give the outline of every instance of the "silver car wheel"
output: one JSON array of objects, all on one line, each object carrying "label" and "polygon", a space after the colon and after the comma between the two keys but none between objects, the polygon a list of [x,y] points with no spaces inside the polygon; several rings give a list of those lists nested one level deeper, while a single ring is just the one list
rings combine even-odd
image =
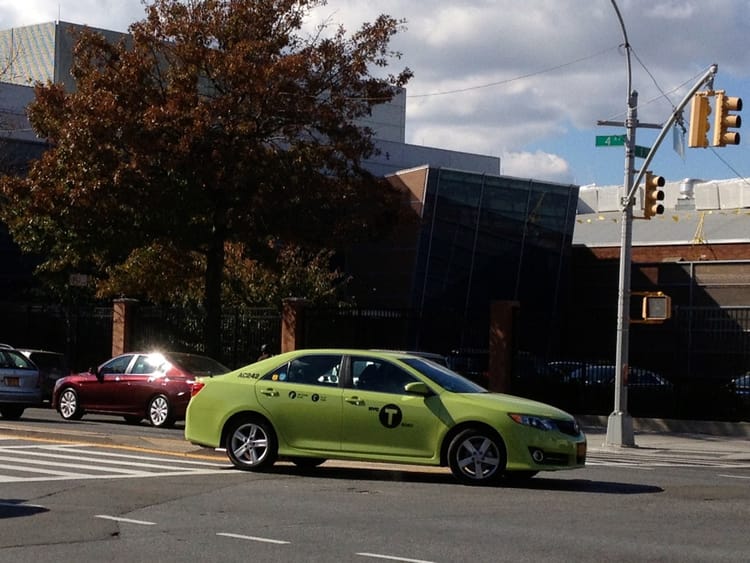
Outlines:
[{"label": "silver car wheel", "polygon": [[468,430],[459,434],[452,442],[448,453],[451,470],[455,477],[465,484],[483,484],[495,481],[500,477],[505,468],[506,460],[504,446],[501,441],[486,433],[475,430]]},{"label": "silver car wheel", "polygon": [[67,388],[69,389],[64,390],[60,396],[59,405],[59,412],[64,419],[69,420],[80,418],[80,412],[77,394],[73,389]]},{"label": "silver car wheel", "polygon": [[153,426],[162,426],[167,425],[170,415],[170,408],[169,403],[166,397],[162,395],[159,395],[152,400],[149,405],[148,414],[149,420]]},{"label": "silver car wheel", "polygon": [[272,465],[276,459],[276,439],[271,427],[262,422],[245,420],[235,424],[226,437],[227,454],[235,466],[241,469],[259,470]]},{"label": "silver car wheel", "polygon": [[251,423],[240,427],[234,433],[232,437],[232,451],[236,457],[251,466],[256,466],[262,461],[267,452],[268,446],[268,438],[262,428],[255,424]]}]

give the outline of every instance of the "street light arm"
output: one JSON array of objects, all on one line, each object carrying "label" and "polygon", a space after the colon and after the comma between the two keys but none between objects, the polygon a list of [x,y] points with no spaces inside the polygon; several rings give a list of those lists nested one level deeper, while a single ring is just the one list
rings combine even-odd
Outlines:
[{"label": "street light arm", "polygon": [[663,126],[656,140],[652,146],[625,198],[623,205],[631,205],[636,191],[648,168],[662,142],[670,128],[675,122],[688,102],[690,102],[697,91],[707,83],[713,84],[713,80],[718,70],[718,64],[713,64],[691,89],[673,112],[670,118]]},{"label": "street light arm", "polygon": [[618,19],[623,37],[625,50],[626,50],[626,60],[627,82],[627,88],[628,100],[630,99],[632,88],[632,74],[631,70],[630,47],[626,28],[619,8],[614,0],[611,0],[611,3]]}]

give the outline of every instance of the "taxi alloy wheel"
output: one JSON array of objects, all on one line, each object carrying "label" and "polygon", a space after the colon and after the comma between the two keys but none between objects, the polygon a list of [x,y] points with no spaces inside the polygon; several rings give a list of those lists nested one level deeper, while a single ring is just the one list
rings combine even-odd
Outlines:
[{"label": "taxi alloy wheel", "polygon": [[75,390],[71,388],[67,388],[61,392],[59,402],[58,410],[63,419],[68,420],[78,420],[84,415],[78,400],[78,396]]},{"label": "taxi alloy wheel", "polygon": [[147,413],[149,421],[154,427],[168,427],[173,425],[174,421],[171,414],[171,407],[166,396],[162,395],[158,395],[151,400],[149,404]]},{"label": "taxi alloy wheel", "polygon": [[277,456],[277,442],[275,434],[271,426],[264,421],[252,419],[241,419],[234,422],[229,429],[226,439],[226,451],[229,458],[236,467],[243,470],[253,470],[257,471],[269,468],[275,463]]},{"label": "taxi alloy wheel", "polygon": [[468,429],[457,434],[450,444],[448,452],[448,460],[451,471],[455,478],[463,484],[472,485],[483,485],[497,482],[503,474],[506,463],[506,454],[504,445],[501,439],[490,432],[479,429]]}]

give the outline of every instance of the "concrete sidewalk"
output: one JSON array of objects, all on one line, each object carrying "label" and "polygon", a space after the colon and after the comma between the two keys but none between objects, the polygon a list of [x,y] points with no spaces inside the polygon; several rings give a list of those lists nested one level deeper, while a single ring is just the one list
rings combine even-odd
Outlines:
[{"label": "concrete sidewalk", "polygon": [[635,447],[626,447],[612,446],[605,444],[607,426],[607,416],[582,416],[577,417],[587,436],[589,451],[593,453],[600,452],[629,452],[638,456],[657,455],[665,455],[698,456],[702,457],[719,456],[729,459],[750,460],[750,423],[742,422],[708,421],[693,421],[662,419],[633,419]]}]

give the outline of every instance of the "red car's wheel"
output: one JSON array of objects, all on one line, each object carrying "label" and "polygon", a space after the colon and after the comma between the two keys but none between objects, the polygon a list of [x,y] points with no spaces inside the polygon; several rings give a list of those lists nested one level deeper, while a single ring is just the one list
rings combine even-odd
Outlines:
[{"label": "red car's wheel", "polygon": [[59,400],[58,409],[61,416],[66,420],[80,420],[83,415],[83,411],[80,406],[77,393],[73,388],[68,387],[61,392]]},{"label": "red car's wheel", "polygon": [[165,395],[158,395],[151,400],[148,406],[147,415],[149,422],[155,427],[171,427],[174,423],[174,419],[172,413],[172,409],[168,399]]}]

